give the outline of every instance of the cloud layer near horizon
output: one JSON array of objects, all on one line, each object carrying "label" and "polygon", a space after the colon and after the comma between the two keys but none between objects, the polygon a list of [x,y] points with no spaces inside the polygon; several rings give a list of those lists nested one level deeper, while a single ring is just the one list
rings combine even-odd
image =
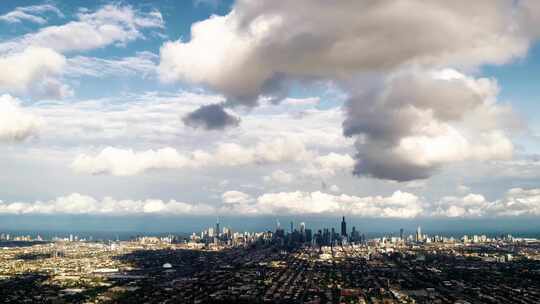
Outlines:
[{"label": "cloud layer near horizon", "polygon": [[444,197],[434,205],[428,204],[420,197],[408,192],[397,191],[389,196],[369,196],[363,197],[344,195],[335,195],[318,191],[314,192],[284,192],[268,193],[255,197],[240,191],[229,191],[222,193],[222,205],[185,203],[174,200],[165,201],[156,199],[138,200],[118,200],[108,197],[99,200],[92,197],[75,193],[49,201],[23,202],[15,202],[9,203],[0,201],[0,214],[78,214],[115,216],[136,215],[162,215],[167,216],[190,215],[210,215],[215,214],[241,216],[288,215],[314,215],[337,216],[344,214],[355,217],[376,218],[458,217],[462,218],[532,216],[540,216],[540,189],[530,189],[514,188],[507,191],[503,198],[493,201],[488,201],[480,194],[470,194],[460,197]]}]

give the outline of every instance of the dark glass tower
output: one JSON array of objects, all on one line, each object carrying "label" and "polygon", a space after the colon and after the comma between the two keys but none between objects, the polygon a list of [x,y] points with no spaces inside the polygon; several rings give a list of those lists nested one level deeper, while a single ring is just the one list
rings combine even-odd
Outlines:
[{"label": "dark glass tower", "polygon": [[215,231],[216,236],[218,236],[219,238],[220,234],[220,228],[219,217],[217,217],[216,224],[216,233]]},{"label": "dark glass tower", "polygon": [[341,224],[341,235],[343,236],[347,236],[347,229],[346,224],[345,217],[343,216]]}]

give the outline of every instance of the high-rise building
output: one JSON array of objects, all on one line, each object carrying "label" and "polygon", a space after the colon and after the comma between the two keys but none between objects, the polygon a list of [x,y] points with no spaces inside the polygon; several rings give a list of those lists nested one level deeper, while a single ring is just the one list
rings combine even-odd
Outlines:
[{"label": "high-rise building", "polygon": [[357,231],[355,226],[353,226],[352,229],[350,237],[350,241],[352,242],[356,242],[360,241],[360,235],[358,231]]},{"label": "high-rise building", "polygon": [[294,229],[294,224],[292,220],[290,223],[290,233],[293,233]]},{"label": "high-rise building", "polygon": [[216,236],[219,237],[220,233],[220,228],[219,217],[217,217],[216,223],[216,227],[215,232],[216,230]]},{"label": "high-rise building", "polygon": [[329,228],[324,228],[323,236],[322,237],[323,241],[321,242],[325,245],[328,245],[331,241],[331,235],[328,229]]},{"label": "high-rise building", "polygon": [[313,238],[312,237],[312,230],[310,229],[305,229],[305,240],[307,243],[311,243]]},{"label": "high-rise building", "polygon": [[342,236],[346,237],[347,235],[347,229],[346,224],[345,217],[343,216],[341,224],[341,236]]},{"label": "high-rise building", "polygon": [[419,226],[417,227],[416,236],[416,241],[418,242],[422,240],[422,236],[421,227]]},{"label": "high-rise building", "polygon": [[400,228],[400,240],[403,240],[404,229],[402,228]]}]

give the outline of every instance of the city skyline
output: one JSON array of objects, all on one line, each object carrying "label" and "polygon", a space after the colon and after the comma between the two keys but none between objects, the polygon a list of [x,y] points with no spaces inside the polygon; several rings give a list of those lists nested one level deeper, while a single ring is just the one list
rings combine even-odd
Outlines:
[{"label": "city skyline", "polygon": [[[176,235],[184,237],[205,230],[215,233],[223,228],[242,233],[256,233],[273,231],[282,229],[285,234],[308,228],[313,231],[326,229],[333,230],[342,237],[343,218],[322,217],[318,218],[253,218],[246,219],[214,218],[210,217],[202,218],[194,218],[191,224],[186,223],[178,224],[175,216],[163,222],[163,218],[152,219],[153,225],[138,226],[131,224],[128,229],[117,225],[105,226],[110,223],[109,219],[103,221],[99,224],[94,223],[81,229],[79,225],[70,225],[73,219],[69,217],[69,222],[62,226],[48,226],[44,223],[39,222],[27,229],[14,229],[15,225],[8,222],[0,226],[0,232],[8,233],[19,236],[31,235],[35,237],[39,235],[48,237],[58,236],[81,235],[85,237],[96,236],[103,240],[113,240],[119,236],[124,240],[140,235]],[[447,237],[460,237],[464,235],[482,234],[494,237],[511,234],[517,237],[532,238],[540,238],[539,226],[532,226],[527,222],[516,223],[512,222],[501,222],[465,223],[457,219],[451,226],[438,220],[430,221],[401,221],[393,219],[388,219],[383,222],[376,220],[372,222],[363,218],[350,218],[346,221],[345,228],[348,238],[353,229],[369,238],[392,237],[410,237],[417,239],[419,227],[421,236],[424,228],[429,234]],[[280,225],[282,220],[288,223],[285,229]],[[93,229],[98,225],[102,229]],[[149,221],[145,217],[143,221]]]},{"label": "city skyline", "polygon": [[[334,226],[309,226],[304,222],[295,223],[291,221],[289,230],[283,229],[278,218],[276,220],[275,227],[258,231],[236,230],[229,226],[220,226],[219,216],[214,224],[198,231],[186,232],[179,234],[172,232],[155,235],[143,232],[136,234],[132,232],[124,232],[121,239],[119,234],[102,234],[95,237],[90,231],[82,232],[54,232],[44,230],[31,232],[11,231],[0,231],[0,241],[43,242],[51,241],[56,242],[95,242],[128,241],[158,238],[164,242],[175,243],[190,242],[203,243],[207,246],[211,244],[233,246],[239,246],[229,242],[243,236],[253,237],[252,241],[259,237],[291,239],[297,238],[297,242],[311,246],[344,246],[358,244],[365,244],[369,241],[378,240],[384,242],[389,241],[393,243],[398,242],[420,243],[441,242],[487,242],[492,239],[514,238],[510,233],[500,233],[464,234],[460,236],[445,233],[437,230],[431,234],[422,231],[421,225],[417,225],[415,230],[407,230],[403,228],[393,232],[381,231],[377,233],[369,232],[369,236],[352,225],[350,232],[347,228],[347,220],[342,215],[339,232]],[[517,237],[516,239],[528,240],[532,242],[539,241],[534,237],[527,237],[523,238]]]},{"label": "city skyline", "polygon": [[221,219],[216,218],[215,224],[189,236],[169,235],[139,235],[124,239],[102,239],[74,234],[47,237],[17,236],[0,232],[0,266],[0,296],[5,303],[16,303],[32,301],[80,303],[161,303],[166,300],[184,303],[321,303],[388,304],[441,303],[536,303],[540,298],[540,287],[537,280],[540,257],[539,238],[521,238],[506,234],[493,237],[484,234],[464,235],[458,238],[430,234],[418,226],[415,235],[399,236],[367,237],[353,226],[349,233],[347,220],[344,216],[334,222],[343,229],[325,228],[314,231],[305,222],[291,223],[290,232],[283,228],[277,219],[274,231],[237,232],[224,225],[220,230]]}]

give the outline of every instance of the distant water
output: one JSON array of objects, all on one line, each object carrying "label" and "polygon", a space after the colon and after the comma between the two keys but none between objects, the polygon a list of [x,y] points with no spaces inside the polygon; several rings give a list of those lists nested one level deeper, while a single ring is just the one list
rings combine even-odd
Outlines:
[{"label": "distant water", "polygon": [[[135,232],[137,231],[130,232],[124,231],[118,232],[104,231],[106,232],[98,231],[91,232],[87,231],[39,231],[17,230],[13,230],[9,231],[0,231],[0,233],[9,234],[11,238],[19,236],[29,236],[34,239],[36,239],[38,235],[45,241],[50,241],[55,237],[69,239],[71,234],[73,238],[97,241],[111,241],[118,240],[123,241],[135,239],[139,236],[153,236],[164,237],[169,235],[173,235],[182,238],[187,237],[191,234],[185,233],[165,233],[161,232],[157,233],[147,232]],[[39,241],[33,241],[29,242],[23,241],[0,241],[0,247],[15,247],[30,246],[39,243]],[[26,246],[25,243],[29,243]]]}]

